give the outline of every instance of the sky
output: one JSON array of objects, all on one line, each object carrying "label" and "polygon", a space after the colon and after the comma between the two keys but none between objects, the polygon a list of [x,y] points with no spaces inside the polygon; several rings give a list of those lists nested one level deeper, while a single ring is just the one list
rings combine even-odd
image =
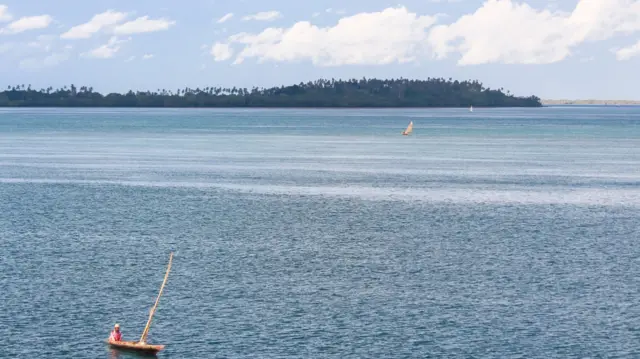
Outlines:
[{"label": "sky", "polygon": [[503,88],[521,96],[535,95],[545,99],[599,99],[640,100],[640,0],[406,0],[400,3],[381,0],[318,0],[312,1],[258,0],[92,0],[39,1],[33,0],[0,0],[0,89],[8,85],[29,84],[36,88],[67,85],[90,86],[101,92],[216,86],[229,87],[265,87],[293,84],[323,78],[398,78],[425,79],[431,77],[478,80],[492,88]]}]

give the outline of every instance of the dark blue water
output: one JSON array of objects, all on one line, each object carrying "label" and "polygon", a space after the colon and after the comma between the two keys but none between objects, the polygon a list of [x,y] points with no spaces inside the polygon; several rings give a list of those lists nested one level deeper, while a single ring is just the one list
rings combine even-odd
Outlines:
[{"label": "dark blue water", "polygon": [[[175,251],[173,268],[151,328],[149,342],[168,345],[158,357],[175,358],[640,358],[640,108],[563,107],[535,109],[413,110],[0,110],[0,356],[8,358],[128,358],[132,355],[110,350],[103,344],[115,322],[120,323],[126,340],[138,340],[160,285],[170,252]],[[399,136],[411,119],[415,124],[413,137]]]}]

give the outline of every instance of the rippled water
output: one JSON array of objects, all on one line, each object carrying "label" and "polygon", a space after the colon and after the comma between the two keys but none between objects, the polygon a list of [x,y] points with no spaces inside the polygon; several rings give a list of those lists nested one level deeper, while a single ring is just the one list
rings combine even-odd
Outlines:
[{"label": "rippled water", "polygon": [[[172,110],[0,109],[0,358],[127,358],[131,355],[109,350],[103,343],[115,321],[121,324],[126,340],[139,338],[162,280],[170,250],[175,250],[173,269],[152,326],[149,341],[168,345],[158,357],[189,358],[632,358],[640,357],[640,226],[640,107],[560,107],[535,109],[414,110]],[[415,124],[413,137],[399,136],[411,119]]]}]

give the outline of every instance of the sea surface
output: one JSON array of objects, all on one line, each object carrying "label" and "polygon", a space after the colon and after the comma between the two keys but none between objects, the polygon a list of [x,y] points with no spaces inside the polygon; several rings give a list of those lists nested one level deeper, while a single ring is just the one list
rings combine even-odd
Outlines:
[{"label": "sea surface", "polygon": [[[160,358],[640,358],[640,107],[568,106],[527,109],[429,109],[345,110],[269,109],[0,109],[0,358],[134,358],[131,354],[110,350],[104,343],[114,323],[120,323],[125,339],[138,340],[161,284],[171,250],[174,254],[173,267],[150,331],[149,342],[167,345]],[[399,135],[411,120],[415,123],[412,136]]]}]

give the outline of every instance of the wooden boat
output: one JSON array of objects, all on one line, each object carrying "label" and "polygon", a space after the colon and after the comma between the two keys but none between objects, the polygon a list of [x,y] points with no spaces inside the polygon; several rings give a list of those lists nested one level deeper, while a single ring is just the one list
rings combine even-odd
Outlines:
[{"label": "wooden boat", "polygon": [[151,354],[155,354],[164,349],[165,345],[160,345],[144,344],[139,342],[133,341],[113,341],[107,340],[109,346],[116,349],[123,350],[142,352]]},{"label": "wooden boat", "polygon": [[411,134],[411,133],[413,129],[413,122],[411,121],[407,128],[402,132],[402,135],[406,135],[404,136]]},{"label": "wooden boat", "polygon": [[155,354],[165,348],[165,345],[155,345],[146,343],[146,341],[153,316],[154,315],[167,280],[171,268],[173,252],[171,252],[165,276],[158,295],[150,313],[147,323],[139,340],[140,341],[113,341],[108,339],[107,342],[110,347],[123,350],[127,350],[147,353],[150,354]]}]

